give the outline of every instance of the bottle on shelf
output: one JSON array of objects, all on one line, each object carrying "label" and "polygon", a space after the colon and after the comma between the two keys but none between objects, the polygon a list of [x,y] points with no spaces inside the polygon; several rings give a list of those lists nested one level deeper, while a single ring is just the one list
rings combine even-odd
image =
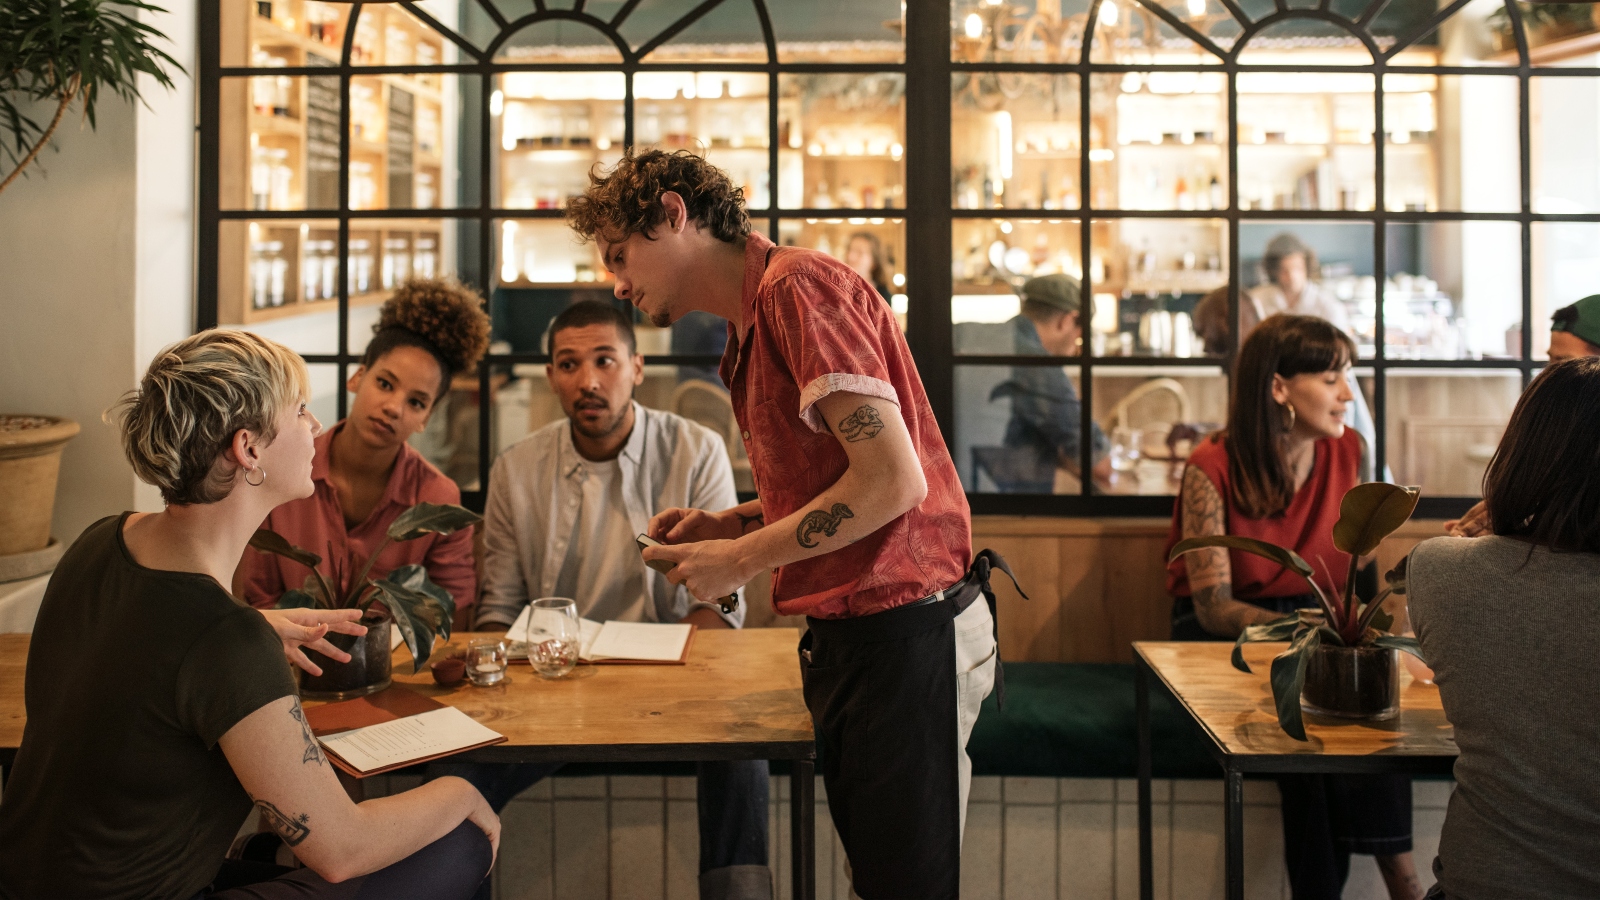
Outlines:
[{"label": "bottle on shelf", "polygon": [[835,200],[829,192],[827,182],[818,182],[817,189],[812,200],[812,208],[821,209],[828,209],[835,207]]},{"label": "bottle on shelf", "polygon": [[1227,198],[1224,190],[1217,176],[1213,174],[1210,179],[1208,189],[1210,204],[1211,209],[1227,209]]},{"label": "bottle on shelf", "polygon": [[372,277],[374,265],[373,250],[370,239],[360,238],[349,241],[348,291],[352,295],[366,294],[372,290]]},{"label": "bottle on shelf", "polygon": [[877,189],[874,185],[867,184],[862,187],[860,195],[860,204],[862,208],[870,209],[879,207],[879,197]]},{"label": "bottle on shelf", "polygon": [[1189,189],[1187,181],[1183,176],[1178,175],[1174,188],[1174,197],[1175,207],[1180,210],[1195,210],[1195,200]]},{"label": "bottle on shelf", "polygon": [[411,275],[410,256],[408,250],[408,241],[404,238],[391,238],[384,239],[383,246],[384,247],[381,282],[383,289],[389,290],[406,281]]},{"label": "bottle on shelf", "polygon": [[1061,182],[1061,189],[1059,205],[1062,210],[1079,209],[1080,203],[1078,194],[1074,187],[1073,181],[1070,175],[1064,175]]},{"label": "bottle on shelf", "polygon": [[433,278],[436,270],[437,240],[433,234],[423,234],[416,237],[413,261],[413,272],[416,277],[425,278]]},{"label": "bottle on shelf", "polygon": [[270,167],[270,187],[269,208],[282,210],[293,208],[292,195],[293,172],[288,163],[288,150],[284,148],[274,148],[269,151]]},{"label": "bottle on shelf", "polygon": [[846,208],[859,208],[863,205],[860,200],[858,195],[853,191],[849,180],[845,180],[841,185],[839,193],[835,198],[835,202],[838,206]]}]

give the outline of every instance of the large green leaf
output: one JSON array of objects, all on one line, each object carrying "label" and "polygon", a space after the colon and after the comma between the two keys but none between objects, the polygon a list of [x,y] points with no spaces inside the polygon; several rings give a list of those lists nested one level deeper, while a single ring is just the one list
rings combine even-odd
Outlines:
[{"label": "large green leaf", "polygon": [[430,580],[424,566],[412,564],[400,567],[390,572],[384,580],[426,595],[434,599],[440,614],[434,629],[446,640],[450,638],[457,606],[451,594],[445,589]]},{"label": "large green leaf", "polygon": [[1169,557],[1169,562],[1177,559],[1180,555],[1197,550],[1211,548],[1222,548],[1247,552],[1260,556],[1292,570],[1310,580],[1314,574],[1313,568],[1295,552],[1266,542],[1247,537],[1226,535],[1214,535],[1185,539],[1175,545]]},{"label": "large green leaf", "polygon": [[1307,665],[1311,656],[1320,646],[1323,632],[1321,628],[1309,628],[1297,636],[1285,652],[1274,658],[1271,665],[1270,680],[1280,725],[1287,734],[1297,740],[1306,741],[1301,706],[1301,697]]},{"label": "large green leaf", "polygon": [[314,609],[320,606],[316,597],[306,591],[297,589],[292,589],[285,592],[280,598],[276,605],[277,609]]},{"label": "large green leaf", "polygon": [[293,545],[286,539],[274,532],[266,529],[258,529],[249,541],[249,546],[256,550],[285,557],[313,569],[322,561],[321,556]]},{"label": "large green leaf", "polygon": [[418,503],[397,517],[387,530],[388,537],[395,541],[408,541],[429,533],[449,535],[465,527],[480,523],[482,519],[479,515],[461,506],[426,503]]},{"label": "large green leaf", "polygon": [[1409,637],[1389,635],[1382,635],[1373,640],[1372,645],[1387,649],[1398,650],[1412,655],[1425,664],[1428,663],[1421,654],[1419,641],[1414,637]]},{"label": "large green leaf", "polygon": [[1383,539],[1407,521],[1416,507],[1420,493],[1419,489],[1380,482],[1371,482],[1358,485],[1347,492],[1341,501],[1340,516],[1333,529],[1334,544],[1338,549],[1355,557],[1365,556],[1375,551]]},{"label": "large green leaf", "polygon": [[1247,673],[1251,671],[1242,654],[1242,646],[1246,643],[1290,640],[1302,624],[1301,617],[1297,614],[1270,622],[1246,627],[1241,633],[1232,651],[1232,664],[1238,670]]},{"label": "large green leaf", "polygon": [[437,597],[425,592],[407,587],[403,584],[386,579],[372,582],[373,593],[366,604],[381,603],[388,609],[413,657],[413,673],[419,671],[430,655],[436,634],[448,629],[449,615]]}]

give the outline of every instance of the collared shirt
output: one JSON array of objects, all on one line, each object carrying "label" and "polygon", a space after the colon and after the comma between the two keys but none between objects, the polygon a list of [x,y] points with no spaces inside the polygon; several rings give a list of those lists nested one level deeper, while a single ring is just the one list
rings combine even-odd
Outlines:
[{"label": "collared shirt", "polygon": [[963,577],[971,558],[970,509],[909,350],[887,303],[854,271],[828,255],[800,248],[778,248],[761,233],[748,237],[742,298],[745,333],[740,337],[732,327],[721,367],[750,458],[765,521],[773,523],[804,507],[840,479],[850,461],[817,407],[818,400],[840,390],[885,400],[879,414],[902,416],[927,482],[924,502],[854,544],[777,569],[773,585],[774,606],[780,614],[830,618],[857,617],[890,609],[945,589]]},{"label": "collared shirt", "polygon": [[[1081,403],[1062,366],[1017,366],[1012,368],[1011,379],[993,388],[990,401],[1010,397],[1012,412],[1005,434],[1004,447],[1030,448],[1036,451],[1040,460],[1050,462],[1052,471],[1059,458],[1077,462],[1080,453]],[[1019,355],[1038,356],[1049,355],[1043,345],[1034,322],[1026,316],[1018,315],[1011,320],[1015,351]],[[1092,453],[1097,460],[1107,452],[1109,442],[1097,423],[1091,422]]]},{"label": "collared shirt", "polygon": [[[563,418],[521,439],[498,457],[491,470],[486,501],[484,591],[476,622],[510,626],[530,599],[552,596],[572,545],[590,465],[573,446],[569,421]],[[650,518],[663,509],[678,507],[722,511],[738,504],[732,470],[723,441],[708,429],[683,417],[633,404],[634,426],[617,460],[623,504],[635,535],[645,533]],[[643,621],[676,622],[695,609],[718,607],[695,600],[684,587],[672,585],[662,574],[646,568],[635,547],[628,558],[642,570],[645,602],[636,606]],[[588,614],[600,598],[571,598],[578,601],[580,615]],[[727,620],[736,627],[743,623],[744,603]],[[632,605],[617,597],[618,609]],[[604,528],[602,520],[584,526]]]},{"label": "collared shirt", "polygon": [[1307,315],[1322,318],[1332,323],[1341,330],[1349,333],[1352,329],[1347,309],[1341,301],[1317,282],[1311,281],[1306,283],[1296,303],[1291,305],[1281,288],[1270,282],[1259,285],[1249,290],[1247,296],[1258,321],[1277,314]]},{"label": "collared shirt", "polygon": [[[354,578],[363,562],[385,541],[387,528],[405,511],[417,503],[460,504],[460,489],[410,445],[402,444],[382,497],[364,522],[349,529],[330,474],[332,440],[346,424],[343,420],[316,438],[312,474],[314,489],[312,496],[280,505],[269,514],[261,527],[276,532],[292,544],[324,558],[319,567],[325,575],[340,571],[345,578]],[[450,593],[459,608],[473,604],[477,588],[471,527],[447,536],[428,534],[410,541],[390,543],[372,567],[370,578],[379,579],[400,566],[419,564],[425,567],[431,580]],[[247,549],[242,560],[244,600],[259,608],[271,608],[287,589],[302,587],[310,573],[305,566],[282,557]]]}]

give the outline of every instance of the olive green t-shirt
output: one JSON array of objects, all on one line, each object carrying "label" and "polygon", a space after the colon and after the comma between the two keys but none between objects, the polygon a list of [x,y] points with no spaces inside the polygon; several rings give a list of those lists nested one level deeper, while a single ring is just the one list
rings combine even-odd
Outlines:
[{"label": "olive green t-shirt", "polygon": [[26,669],[27,726],[0,803],[0,897],[16,900],[39,898],[191,898],[210,883],[252,804],[216,742],[249,713],[297,691],[278,637],[259,612],[237,602],[210,576],[147,569],[134,561],[121,535],[125,514],[96,522],[66,551],[49,584],[35,624]]}]

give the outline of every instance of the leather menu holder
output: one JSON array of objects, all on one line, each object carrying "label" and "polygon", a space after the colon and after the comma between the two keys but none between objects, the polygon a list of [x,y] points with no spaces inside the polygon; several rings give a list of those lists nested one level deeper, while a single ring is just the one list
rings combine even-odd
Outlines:
[{"label": "leather menu holder", "polygon": [[[316,737],[320,738],[445,708],[444,704],[397,685],[367,696],[305,709],[306,722]],[[506,742],[506,736],[496,734],[495,738],[464,746],[458,746],[445,752],[411,758],[399,763],[363,772],[343,759],[327,745],[322,745],[328,759],[340,770],[357,779],[383,774],[455,755],[462,752]]]}]

